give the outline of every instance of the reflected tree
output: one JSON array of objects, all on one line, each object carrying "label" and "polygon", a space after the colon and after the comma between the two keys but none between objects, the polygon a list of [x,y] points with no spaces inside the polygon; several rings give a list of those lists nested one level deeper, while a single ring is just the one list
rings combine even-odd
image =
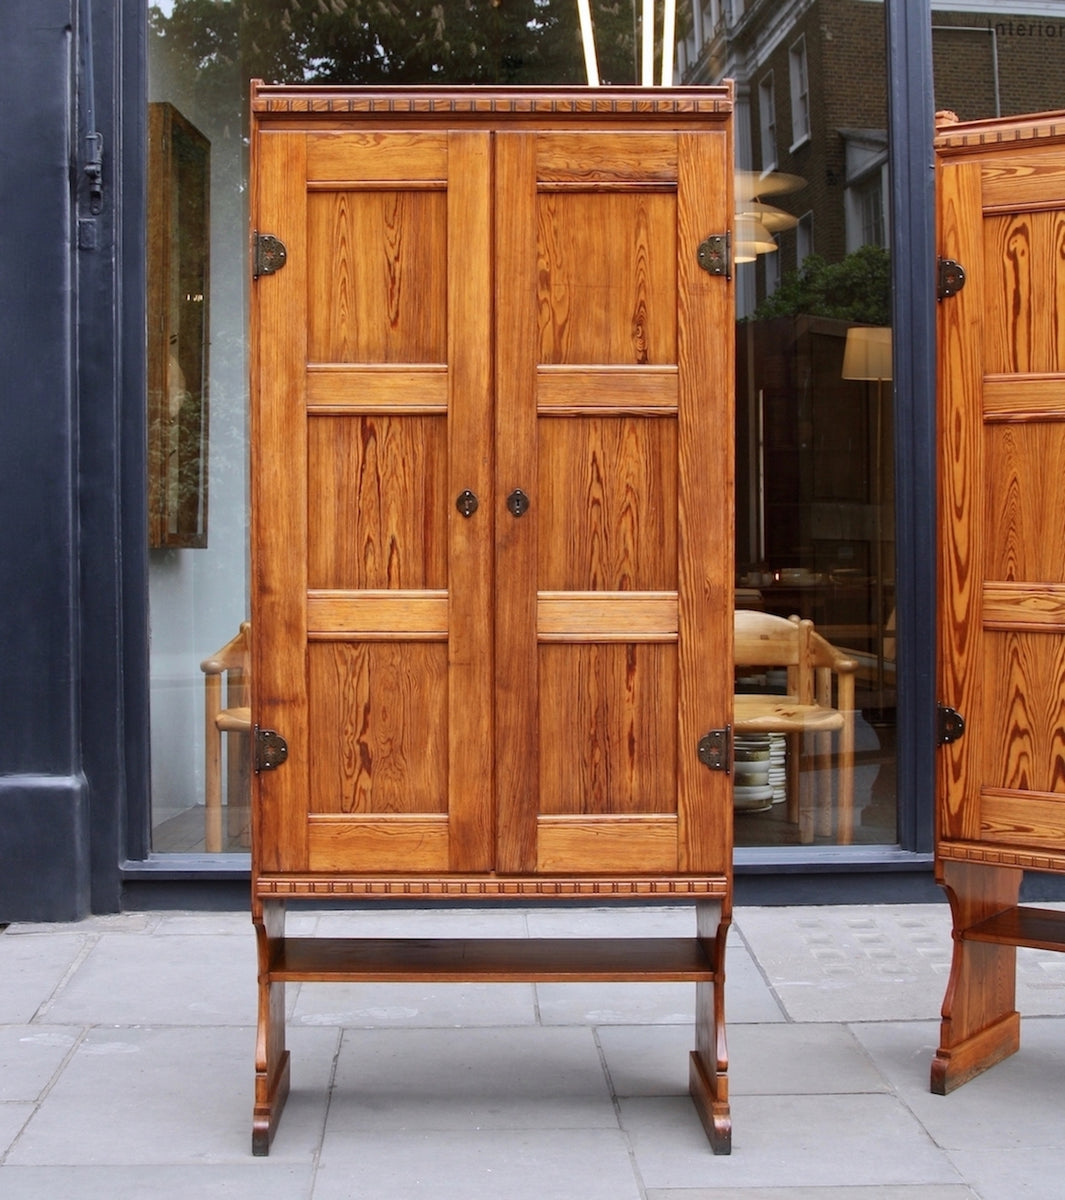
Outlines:
[{"label": "reflected tree", "polygon": [[865,245],[850,253],[839,263],[831,263],[818,254],[807,255],[800,267],[785,274],[776,290],[758,304],[752,315],[754,319],[801,315],[829,317],[856,323],[884,326],[891,325],[891,261],[888,249],[873,245]]},{"label": "reflected tree", "polygon": [[[446,84],[579,85],[585,81],[576,0],[366,0],[177,0],[150,6],[150,29],[198,80],[197,86],[231,87],[235,70],[245,81],[254,76],[272,82],[328,84]],[[604,83],[631,84],[638,78],[639,17],[643,6],[636,0],[592,0],[600,74]],[[690,26],[690,0],[679,5],[678,32]]]}]

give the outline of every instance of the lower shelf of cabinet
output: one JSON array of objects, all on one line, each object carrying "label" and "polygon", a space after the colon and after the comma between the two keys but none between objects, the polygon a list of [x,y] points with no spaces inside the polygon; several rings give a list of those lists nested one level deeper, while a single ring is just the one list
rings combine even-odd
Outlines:
[{"label": "lower shelf of cabinet", "polygon": [[716,971],[708,945],[696,938],[571,939],[567,938],[494,939],[281,938],[272,944],[267,975],[268,982],[339,982],[356,980],[366,982],[610,982],[713,981]]},{"label": "lower shelf of cabinet", "polygon": [[1015,906],[1007,909],[963,930],[961,936],[967,940],[1059,951],[1065,951],[1065,912],[1028,906]]}]

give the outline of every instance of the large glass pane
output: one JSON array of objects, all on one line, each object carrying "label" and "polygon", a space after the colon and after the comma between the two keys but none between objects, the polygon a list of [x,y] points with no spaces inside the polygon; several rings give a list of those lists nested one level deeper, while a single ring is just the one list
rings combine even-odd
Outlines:
[{"label": "large glass pane", "polygon": [[[887,102],[884,5],[860,0],[749,0],[743,5],[696,0],[689,31],[679,50],[682,73],[687,81],[737,81],[736,155],[738,172],[735,254],[737,286],[736,761],[736,840],[741,847],[898,842],[895,772],[895,567]],[[815,665],[807,684],[800,663],[804,655]]]},{"label": "large glass pane", "polygon": [[[572,0],[436,0],[432,3],[382,4],[371,0],[158,0],[149,4],[149,277],[150,557],[153,849],[157,852],[242,852],[248,849],[249,746],[246,675],[241,628],[248,616],[246,327],[248,280],[246,105],[250,81],[373,84],[483,83],[523,85],[584,83],[593,69],[603,82],[638,83],[642,73],[641,3],[591,3],[595,45],[581,37],[581,6]],[[658,24],[648,65],[660,80],[662,33]]]}]

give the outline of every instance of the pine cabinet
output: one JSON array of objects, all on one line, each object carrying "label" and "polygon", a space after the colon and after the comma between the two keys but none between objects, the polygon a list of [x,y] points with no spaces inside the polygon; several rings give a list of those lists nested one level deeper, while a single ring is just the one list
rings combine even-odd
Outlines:
[{"label": "pine cabinet", "polygon": [[[733,300],[726,245],[732,206],[731,89],[338,90],[253,85],[252,214],[256,271],[252,300],[252,679],[258,765],[253,794],[253,910],[260,946],[260,1021],[253,1148],[265,1154],[287,1089],[283,982],[316,979],[692,979],[700,997],[691,1087],[716,1150],[730,1144],[722,996],[724,943],[731,907],[731,796],[728,743],[732,698]],[[564,899],[693,901],[693,938],[644,942],[620,935],[604,944],[328,941],[285,937],[284,912],[289,902],[527,902]]]},{"label": "pine cabinet", "polygon": [[936,142],[940,270],[938,416],[940,570],[938,691],[941,701],[936,806],[936,871],[951,900],[954,928],[953,966],[944,1003],[940,1044],[932,1066],[932,1090],[944,1094],[1018,1049],[1021,1020],[1015,1006],[1016,947],[1065,950],[1065,914],[1018,903],[1024,871],[1065,873],[1065,542],[1065,480],[1061,471],[1065,434],[1065,112],[961,124],[942,113]]}]

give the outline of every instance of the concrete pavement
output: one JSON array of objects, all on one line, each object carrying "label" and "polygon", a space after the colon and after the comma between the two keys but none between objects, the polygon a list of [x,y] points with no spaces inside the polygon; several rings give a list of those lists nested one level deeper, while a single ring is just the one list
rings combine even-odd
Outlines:
[{"label": "concrete pavement", "polygon": [[[734,1152],[714,1158],[686,1092],[695,990],[690,984],[290,985],[287,993],[294,1086],[269,1159],[250,1156],[250,1126],[256,992],[254,940],[247,913],[133,912],[66,925],[11,925],[0,936],[0,1196],[5,1200],[245,1200],[807,1200],[1058,1200],[1065,1192],[1065,955],[1019,950],[1018,1003],[1023,1019],[1021,1052],[946,1098],[929,1094],[928,1076],[950,956],[949,909],[937,904],[738,909],[730,939],[726,972]],[[524,908],[465,910],[292,910],[289,932],[378,936],[690,936],[694,920],[688,908]]]}]

